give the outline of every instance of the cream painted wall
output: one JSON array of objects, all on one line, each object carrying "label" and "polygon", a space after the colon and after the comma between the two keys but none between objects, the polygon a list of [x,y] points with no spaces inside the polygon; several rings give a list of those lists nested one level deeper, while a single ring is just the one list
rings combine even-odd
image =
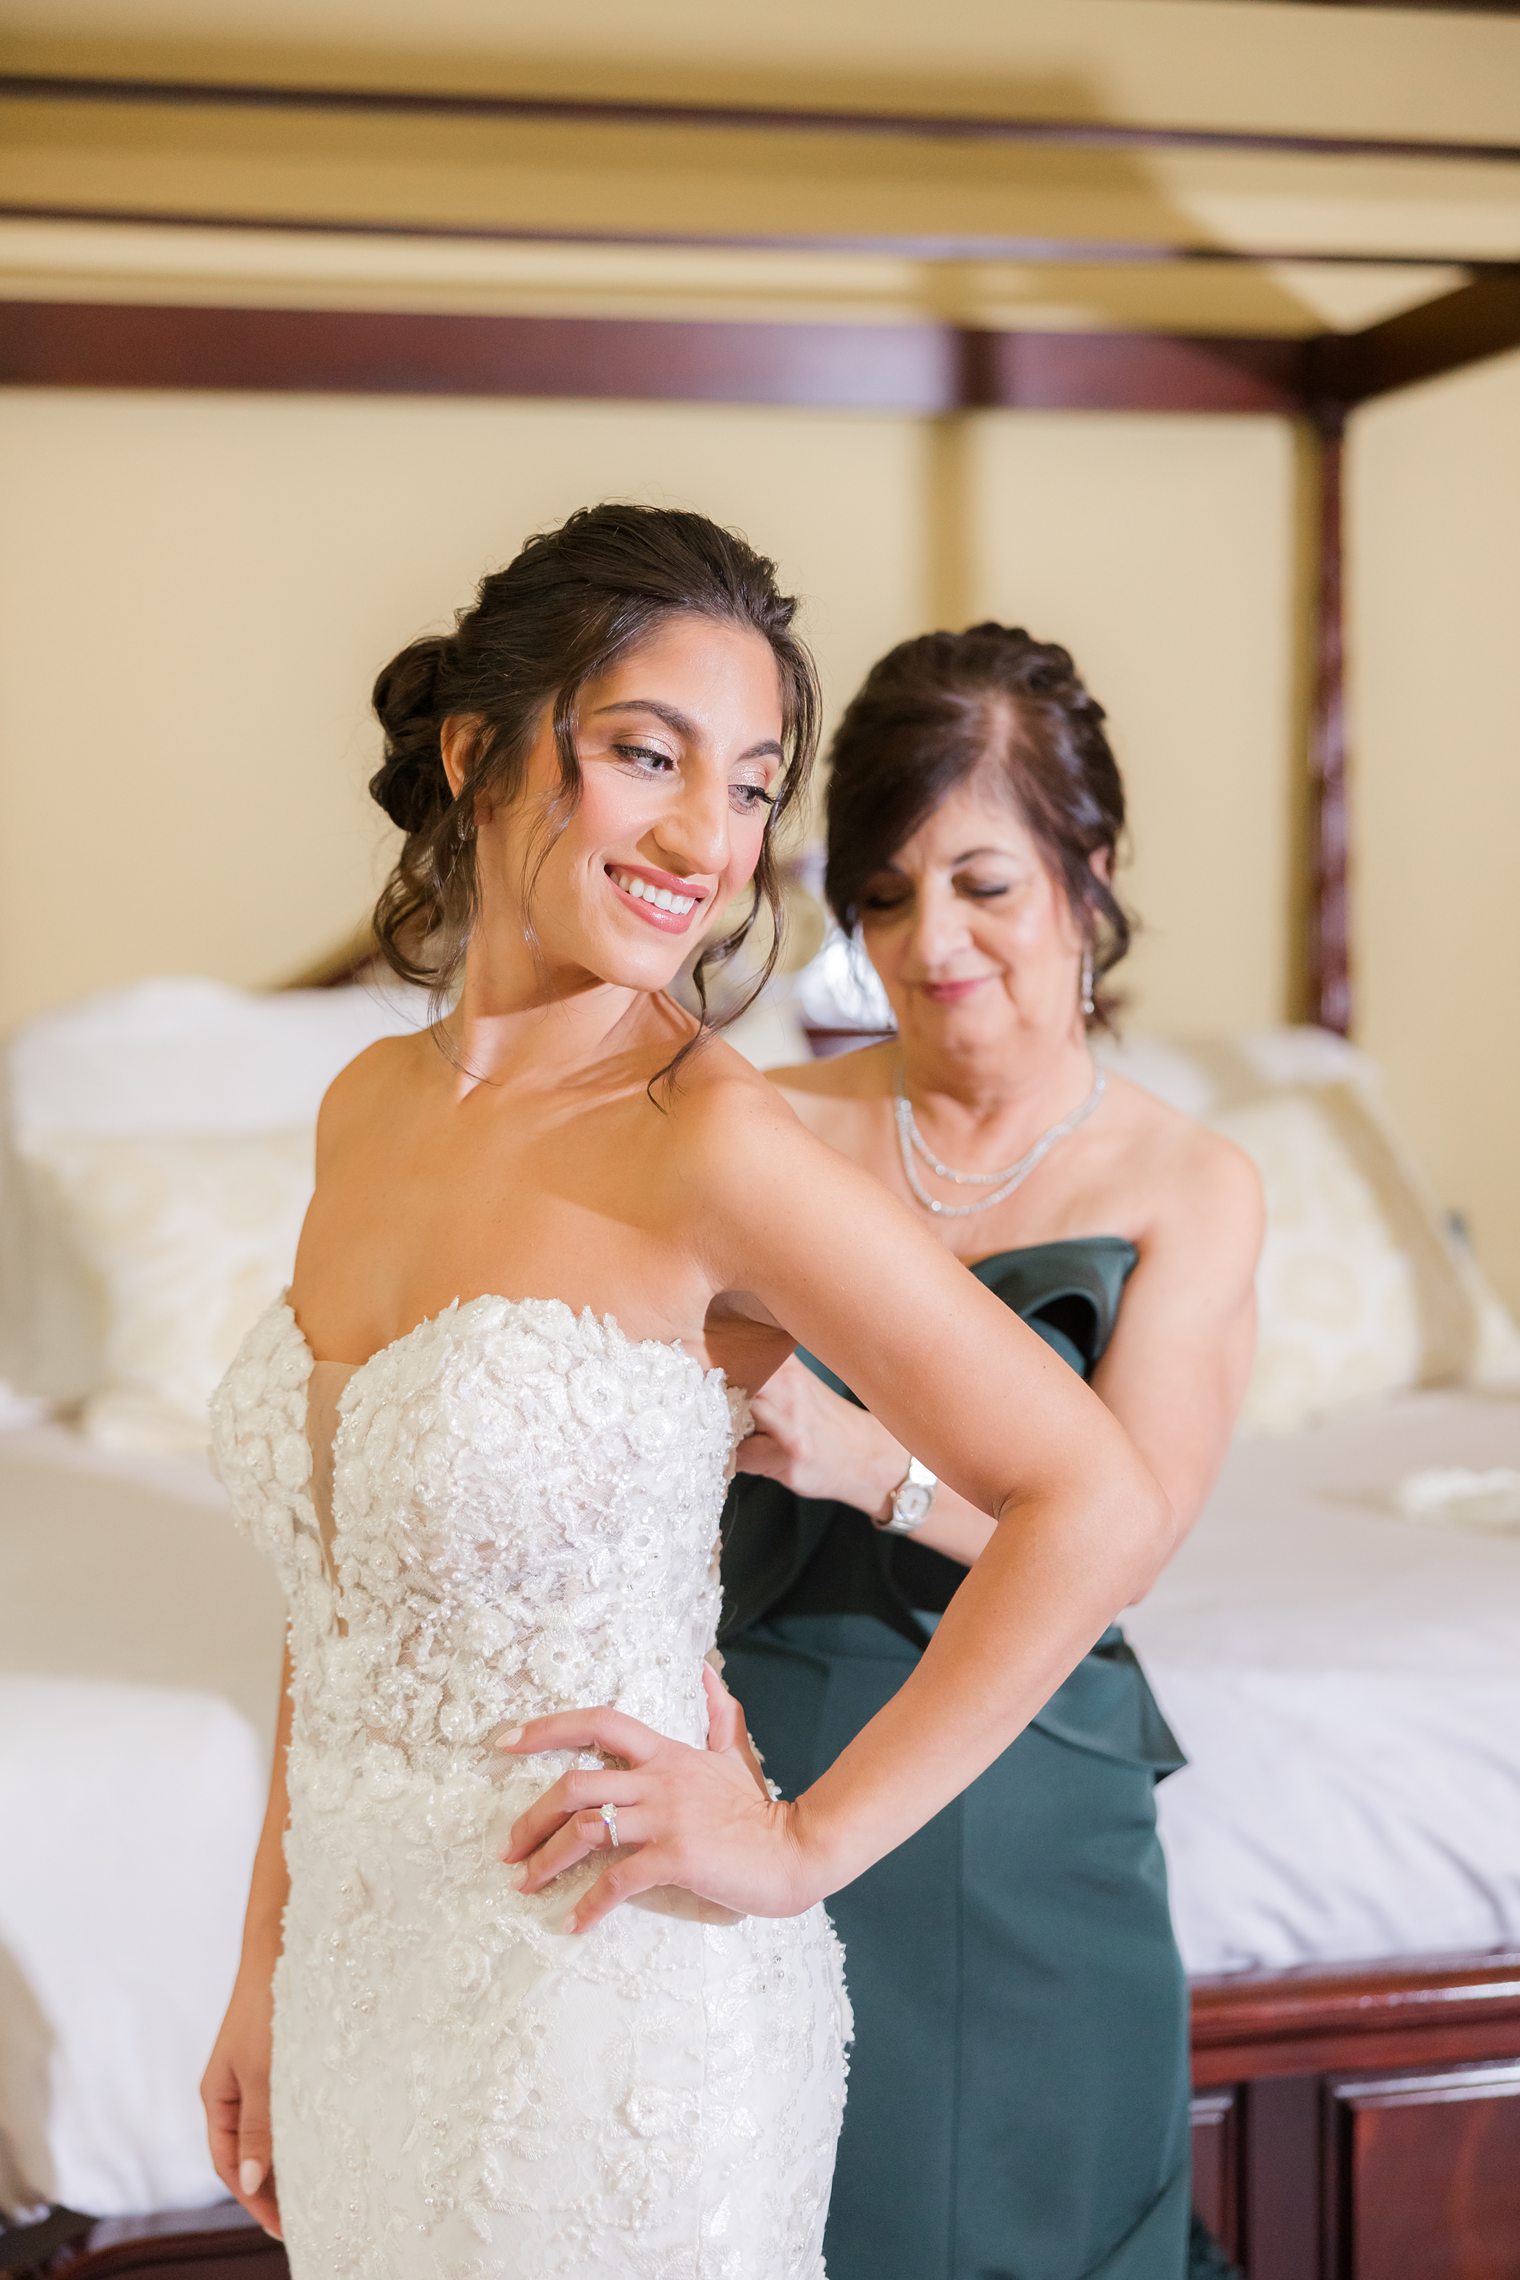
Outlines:
[{"label": "cream painted wall", "polygon": [[1520,1304],[1520,970],[1515,924],[1520,817],[1520,353],[1383,400],[1353,422],[1349,474],[1354,795],[1354,949],[1358,1035],[1383,1065],[1394,1104],[1447,1203],[1467,1215],[1483,1259],[1512,1303]]},{"label": "cream painted wall", "polygon": [[378,663],[419,629],[441,620],[526,531],[591,497],[620,494],[694,503],[748,530],[807,597],[807,623],[836,707],[880,649],[936,618],[997,613],[1067,641],[1110,710],[1133,797],[1138,854],[1130,891],[1149,923],[1133,969],[1139,1020],[1199,1030],[1283,1017],[1289,966],[1288,822],[1294,781],[1290,643],[1293,468],[1289,431],[1264,421],[988,415],[947,445],[945,431],[907,419],[704,408],[39,393],[0,396],[0,881],[0,1023],[85,990],[154,971],[196,969],[259,984],[299,969],[342,938],[367,907],[388,842],[362,787],[376,752],[366,695]]},{"label": "cream painted wall", "polygon": [[964,615],[995,615],[1066,643],[1106,710],[1130,796],[1134,861],[1121,883],[1144,923],[1127,975],[1137,1016],[1152,1025],[1217,1030],[1284,1019],[1292,991],[1296,761],[1296,448],[1291,426],[1278,420],[1117,415],[985,414],[969,425],[961,481],[967,526]]},{"label": "cream painted wall", "polygon": [[831,687],[851,685],[881,648],[921,622],[922,431],[909,420],[710,408],[41,393],[0,396],[0,856],[0,1022],[82,991],[159,970],[200,969],[250,984],[280,978],[330,949],[364,915],[382,868],[389,835],[362,788],[378,752],[366,700],[376,669],[398,646],[469,598],[481,570],[508,557],[526,532],[602,495],[694,504],[747,530],[806,597],[806,625]]}]

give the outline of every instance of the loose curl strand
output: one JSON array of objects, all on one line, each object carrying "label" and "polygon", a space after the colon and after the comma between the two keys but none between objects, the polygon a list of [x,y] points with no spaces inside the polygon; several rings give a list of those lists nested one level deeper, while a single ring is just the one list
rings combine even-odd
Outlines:
[{"label": "loose curl strand", "polygon": [[825,891],[832,913],[848,935],[857,933],[867,886],[950,792],[977,773],[999,783],[1022,815],[1065,895],[1094,966],[1093,1024],[1112,1032],[1123,999],[1100,986],[1132,946],[1136,923],[1111,884],[1127,831],[1124,785],[1104,727],[1105,708],[1088,692],[1067,649],[990,620],[959,632],[935,631],[900,644],[875,664],[839,722],[829,752]]},{"label": "loose curl strand", "polygon": [[[435,1017],[451,996],[480,913],[473,816],[482,797],[494,806],[516,799],[546,710],[550,709],[561,783],[532,832],[523,888],[528,938],[533,944],[532,898],[542,864],[577,807],[583,785],[574,732],[582,691],[670,619],[689,614],[753,632],[769,643],[781,685],[784,757],[745,916],[726,936],[703,949],[690,977],[699,1008],[699,1031],[658,1075],[669,1080],[704,1038],[748,1009],[772,975],[781,945],[782,898],[775,844],[805,792],[818,741],[821,706],[814,662],[793,625],[797,602],[779,590],[775,566],[736,534],[695,513],[630,504],[601,504],[529,539],[509,565],[483,578],[473,605],[457,613],[454,632],[421,637],[384,666],[374,685],[373,706],[384,733],[384,757],[368,789],[405,836],[373,915],[377,944],[394,973],[430,993]],[[771,944],[751,989],[717,1021],[708,1012],[708,981],[741,948],[763,906],[771,915]],[[468,759],[457,794],[451,789],[443,760],[443,737],[450,723],[469,725]]]}]

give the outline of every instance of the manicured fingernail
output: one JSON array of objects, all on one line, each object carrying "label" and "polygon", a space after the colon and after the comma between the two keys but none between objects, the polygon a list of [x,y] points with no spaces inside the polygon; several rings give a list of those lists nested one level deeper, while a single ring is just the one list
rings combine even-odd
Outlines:
[{"label": "manicured fingernail", "polygon": [[528,1871],[525,1865],[520,1865],[509,1870],[508,1881],[516,1889],[520,1891],[525,1889],[528,1879]]},{"label": "manicured fingernail", "polygon": [[498,1736],[495,1746],[499,1749],[510,1749],[521,1741],[524,1729],[520,1724],[507,1729]]},{"label": "manicured fingernail", "polygon": [[580,1931],[580,1921],[577,1915],[573,1913],[565,1921],[566,1932],[573,1933]]},{"label": "manicured fingernail", "polygon": [[246,2157],[241,2162],[239,2168],[239,2181],[241,2189],[245,2194],[252,2194],[257,2191],[263,2180],[265,2173],[264,2165],[252,2157]]}]

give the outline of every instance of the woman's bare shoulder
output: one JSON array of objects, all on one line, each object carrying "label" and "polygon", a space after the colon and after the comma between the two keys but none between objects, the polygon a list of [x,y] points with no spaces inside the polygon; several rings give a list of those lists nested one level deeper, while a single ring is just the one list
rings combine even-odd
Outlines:
[{"label": "woman's bare shoulder", "polygon": [[876,1042],[837,1054],[765,1071],[766,1079],[785,1093],[811,1099],[854,1100],[879,1098],[889,1088],[894,1049],[891,1043]]},{"label": "woman's bare shoulder", "polygon": [[858,1141],[862,1117],[891,1090],[892,1047],[874,1044],[829,1057],[765,1071],[767,1081],[783,1095],[808,1129],[831,1145],[851,1154]]},{"label": "woman's bare shoulder", "polygon": [[1253,1250],[1259,1244],[1263,1215],[1262,1180],[1252,1157],[1235,1142],[1129,1080],[1113,1074],[1109,1079],[1123,1112],[1124,1136],[1131,1171],[1146,1194],[1145,1216],[1157,1230],[1186,1231],[1201,1241],[1233,1240]]}]

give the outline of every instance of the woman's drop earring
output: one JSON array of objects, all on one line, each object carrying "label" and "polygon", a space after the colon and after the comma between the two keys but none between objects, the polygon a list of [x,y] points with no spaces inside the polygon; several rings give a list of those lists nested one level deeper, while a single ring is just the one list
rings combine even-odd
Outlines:
[{"label": "woman's drop earring", "polygon": [[1084,948],[1081,976],[1081,1008],[1084,1020],[1091,1020],[1095,1011],[1094,984],[1094,969],[1091,948]]}]

